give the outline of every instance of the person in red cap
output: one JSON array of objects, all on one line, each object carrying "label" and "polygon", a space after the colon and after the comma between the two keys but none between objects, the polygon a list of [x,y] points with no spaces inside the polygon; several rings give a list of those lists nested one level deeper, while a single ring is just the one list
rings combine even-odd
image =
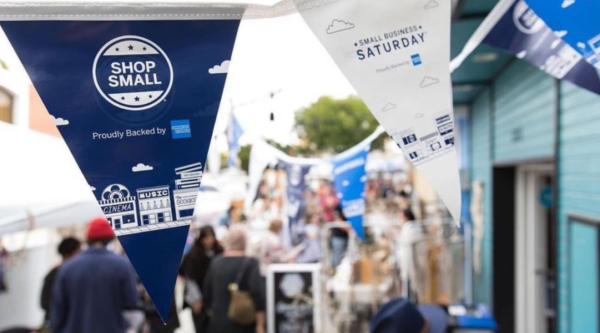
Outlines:
[{"label": "person in red cap", "polygon": [[139,297],[136,287],[136,279],[129,262],[124,258],[109,251],[106,247],[115,237],[114,233],[107,220],[103,217],[97,217],[90,222],[87,232],[88,249],[62,266],[58,273],[52,297],[52,309],[50,322],[53,333],[126,333],[126,324],[122,312],[136,308]]}]

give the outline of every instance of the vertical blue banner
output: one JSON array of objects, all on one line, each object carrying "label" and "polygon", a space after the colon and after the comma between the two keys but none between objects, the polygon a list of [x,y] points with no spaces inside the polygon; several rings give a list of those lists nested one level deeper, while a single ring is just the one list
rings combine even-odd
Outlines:
[{"label": "vertical blue banner", "polygon": [[570,45],[579,53],[591,64],[600,69],[600,21],[597,20],[600,13],[600,2],[593,0],[526,0],[526,2],[537,15],[540,16],[549,27],[561,35],[563,40]]},{"label": "vertical blue banner", "polygon": [[312,166],[288,163],[285,163],[287,185],[286,190],[286,197],[287,201],[286,206],[286,210],[291,241],[293,245],[297,245],[300,241],[299,236],[299,228],[298,224],[304,212],[305,200],[303,196],[306,184],[305,178]]},{"label": "vertical blue banner", "polygon": [[81,169],[98,201],[162,318],[167,320],[179,266],[194,209],[214,125],[240,20],[211,20],[207,21],[48,21],[2,22],[1,26],[10,40],[37,90]]},{"label": "vertical blue banner", "polygon": [[499,20],[486,37],[483,43],[511,52],[519,58],[526,60],[556,78],[566,80],[590,91],[600,94],[600,80],[594,67],[587,63],[579,52],[561,39],[562,33],[552,31],[528,6],[523,0],[515,2]]},{"label": "vertical blue banner", "polygon": [[229,146],[228,167],[231,168],[235,167],[235,163],[239,149],[239,140],[241,136],[242,136],[244,132],[242,128],[234,114],[232,113],[229,124],[227,134],[228,142]]},{"label": "vertical blue banner", "polygon": [[343,213],[352,226],[360,240],[364,240],[364,235],[363,218],[365,210],[365,186],[367,178],[365,169],[368,153],[370,149],[370,143],[366,147],[362,147],[349,155],[345,153],[333,159],[333,165],[334,185],[342,206]]}]

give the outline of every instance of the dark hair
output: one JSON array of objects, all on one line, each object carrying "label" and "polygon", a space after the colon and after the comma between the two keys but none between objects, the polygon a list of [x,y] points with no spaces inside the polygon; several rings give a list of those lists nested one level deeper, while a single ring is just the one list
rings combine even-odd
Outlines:
[{"label": "dark hair", "polygon": [[343,211],[341,204],[339,204],[335,207],[334,212],[334,214],[338,215],[342,220],[343,221],[347,221],[347,219]]},{"label": "dark hair", "polygon": [[408,221],[415,221],[416,219],[414,214],[410,208],[408,208],[403,210],[402,209],[402,214],[406,217]]},{"label": "dark hair", "polygon": [[202,282],[210,264],[211,258],[207,255],[202,243],[203,239],[210,235],[215,236],[215,241],[212,249],[215,255],[222,254],[223,249],[216,239],[214,230],[211,226],[205,226],[200,229],[200,234],[189,253],[184,258],[181,268],[181,275],[195,280],[200,284],[200,288],[202,288]]},{"label": "dark hair", "polygon": [[71,255],[78,251],[79,250],[81,246],[81,242],[77,239],[73,237],[67,237],[62,240],[58,247],[58,252],[62,257],[66,257]]}]

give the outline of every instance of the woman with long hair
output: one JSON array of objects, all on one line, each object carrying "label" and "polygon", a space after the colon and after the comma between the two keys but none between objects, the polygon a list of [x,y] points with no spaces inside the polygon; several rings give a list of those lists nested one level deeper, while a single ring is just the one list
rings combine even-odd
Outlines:
[{"label": "woman with long hair", "polygon": [[223,252],[223,248],[219,243],[216,238],[214,229],[210,226],[205,226],[200,229],[200,234],[189,253],[185,256],[181,268],[181,274],[185,279],[184,307],[191,307],[196,333],[202,333],[207,331],[208,325],[208,317],[203,305],[203,293],[204,280],[210,266],[212,259]]}]

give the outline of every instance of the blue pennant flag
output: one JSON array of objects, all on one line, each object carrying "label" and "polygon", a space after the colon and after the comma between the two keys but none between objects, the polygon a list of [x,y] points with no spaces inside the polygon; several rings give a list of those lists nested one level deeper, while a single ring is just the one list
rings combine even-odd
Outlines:
[{"label": "blue pennant flag", "polygon": [[335,157],[332,161],[333,165],[334,185],[339,198],[344,215],[349,222],[356,233],[359,239],[364,240],[363,218],[365,210],[365,186],[367,178],[365,169],[368,155],[370,148],[370,144],[365,146],[359,147],[351,152],[341,154]]},{"label": "blue pennant flag", "polygon": [[600,22],[597,17],[600,13],[600,2],[595,0],[526,0],[526,2],[537,15],[541,17],[548,26],[558,34],[562,36],[562,39],[580,54],[591,64],[600,70]]},{"label": "blue pennant flag", "polygon": [[285,165],[287,182],[286,191],[286,209],[291,243],[296,246],[299,242],[300,234],[299,236],[300,229],[298,225],[304,213],[305,207],[305,199],[303,195],[306,185],[305,179],[310,170],[313,165],[305,165],[281,162]]},{"label": "blue pennant flag", "polygon": [[600,79],[594,67],[587,63],[575,49],[561,39],[565,33],[552,31],[528,6],[524,1],[520,0],[513,3],[490,31],[483,42],[487,44],[515,54],[518,58],[526,60],[551,75],[558,79],[563,79],[600,95]]},{"label": "blue pennant flag", "polygon": [[232,114],[228,128],[227,135],[229,146],[228,167],[231,168],[235,167],[235,163],[239,149],[239,140],[241,136],[242,136],[244,132],[242,128],[234,114]]},{"label": "blue pennant flag", "polygon": [[168,317],[178,270],[192,217],[216,117],[240,20],[208,20],[204,21],[33,21],[0,23],[72,153],[161,317],[165,322]]}]

